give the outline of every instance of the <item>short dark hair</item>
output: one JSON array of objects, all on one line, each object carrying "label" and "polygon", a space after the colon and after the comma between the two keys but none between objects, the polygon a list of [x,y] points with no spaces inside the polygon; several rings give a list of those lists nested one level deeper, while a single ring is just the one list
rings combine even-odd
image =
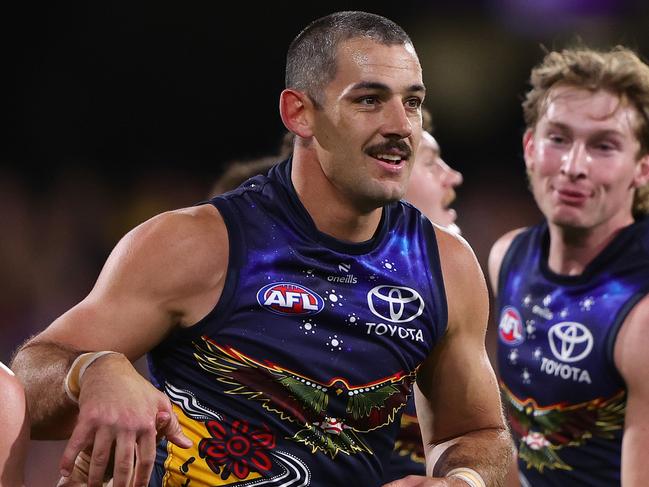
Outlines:
[{"label": "short dark hair", "polygon": [[404,30],[394,22],[379,15],[358,11],[343,11],[331,14],[313,21],[302,30],[291,43],[287,53],[285,83],[287,88],[304,91],[319,108],[322,104],[322,90],[335,76],[337,66],[336,59],[338,47],[341,42],[357,38],[367,38],[386,45],[413,44]]}]

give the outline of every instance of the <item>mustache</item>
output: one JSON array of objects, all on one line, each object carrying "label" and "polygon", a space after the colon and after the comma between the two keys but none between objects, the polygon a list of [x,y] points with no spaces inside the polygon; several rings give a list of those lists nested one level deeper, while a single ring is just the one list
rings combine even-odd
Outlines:
[{"label": "mustache", "polygon": [[411,158],[412,151],[409,145],[405,141],[401,140],[394,140],[381,143],[370,146],[366,149],[366,153],[370,155],[374,155],[388,152],[396,150],[407,159]]}]

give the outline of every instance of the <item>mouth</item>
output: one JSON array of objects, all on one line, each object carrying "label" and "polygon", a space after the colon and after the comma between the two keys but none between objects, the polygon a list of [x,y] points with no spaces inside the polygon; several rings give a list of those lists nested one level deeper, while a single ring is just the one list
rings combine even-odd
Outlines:
[{"label": "mouth", "polygon": [[570,205],[580,205],[584,203],[589,197],[589,193],[579,190],[568,188],[554,188],[558,200],[562,203]]},{"label": "mouth", "polygon": [[404,162],[404,157],[400,155],[386,154],[378,154],[373,156],[374,158],[391,165],[398,165]]},{"label": "mouth", "polygon": [[367,155],[380,162],[382,166],[392,171],[398,170],[406,165],[406,164],[411,157],[412,152],[409,146],[403,141],[396,141],[394,142],[386,143],[379,145],[370,147],[365,151]]}]

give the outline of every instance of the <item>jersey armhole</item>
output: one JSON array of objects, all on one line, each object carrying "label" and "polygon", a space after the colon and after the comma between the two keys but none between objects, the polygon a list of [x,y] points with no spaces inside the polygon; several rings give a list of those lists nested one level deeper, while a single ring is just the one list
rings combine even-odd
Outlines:
[{"label": "jersey armhole", "polygon": [[523,245],[524,237],[528,232],[526,229],[516,235],[511,242],[504,255],[498,273],[497,299],[496,300],[498,305],[503,294],[506,278],[510,271],[513,259],[518,250]]},{"label": "jersey armhole", "polygon": [[202,334],[207,325],[218,330],[218,324],[225,322],[236,307],[236,295],[239,279],[239,274],[245,259],[245,241],[236,216],[227,197],[217,196],[203,204],[212,204],[219,212],[226,226],[228,237],[228,246],[229,250],[227,270],[222,293],[212,309],[202,318],[193,325],[176,331],[175,338],[192,340]]},{"label": "jersey armhole", "polygon": [[624,384],[624,379],[618,370],[615,363],[614,352],[617,337],[622,326],[628,315],[637,303],[645,297],[649,291],[649,289],[644,289],[644,290],[633,295],[624,305],[617,314],[613,324],[608,333],[606,340],[606,358],[612,370],[614,370],[617,377]]}]

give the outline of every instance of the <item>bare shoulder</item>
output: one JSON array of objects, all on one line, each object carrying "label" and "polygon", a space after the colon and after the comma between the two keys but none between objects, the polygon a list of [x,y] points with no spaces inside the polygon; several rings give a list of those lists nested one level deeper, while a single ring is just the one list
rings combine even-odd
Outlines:
[{"label": "bare shoulder", "polygon": [[646,352],[649,348],[649,335],[647,331],[647,323],[649,323],[649,294],[635,305],[625,320],[618,334],[614,349],[614,359],[616,367],[624,379],[631,392],[636,388],[641,387],[649,393],[649,384],[646,379],[649,372],[649,357]]},{"label": "bare shoulder", "polygon": [[457,273],[460,279],[465,271],[472,273],[479,268],[475,254],[469,243],[462,236],[435,225],[436,237],[440,256],[440,260],[445,279],[448,277],[454,278]]},{"label": "bare shoulder", "polygon": [[117,246],[107,265],[117,259],[127,262],[131,272],[138,270],[145,272],[141,275],[154,277],[162,272],[165,276],[164,282],[188,284],[192,280],[201,281],[206,278],[215,277],[227,263],[228,253],[228,239],[226,226],[219,212],[211,205],[201,205],[162,213],[137,226],[124,237]]},{"label": "bare shoulder", "polygon": [[498,276],[503,259],[512,242],[516,236],[526,229],[526,227],[522,227],[510,231],[498,238],[491,248],[488,259],[488,270],[490,283],[495,294],[498,288]]}]

